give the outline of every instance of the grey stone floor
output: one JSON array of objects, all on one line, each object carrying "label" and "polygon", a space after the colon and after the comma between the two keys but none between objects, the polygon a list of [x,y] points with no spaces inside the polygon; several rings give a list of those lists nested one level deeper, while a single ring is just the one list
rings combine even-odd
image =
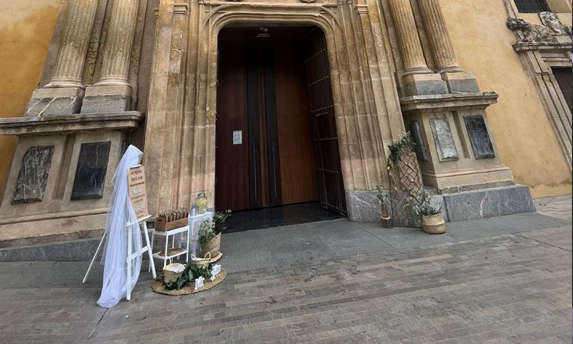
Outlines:
[{"label": "grey stone floor", "polygon": [[572,219],[572,210],[571,212],[572,196],[565,196],[563,197],[549,198],[543,199],[539,199],[535,200],[537,211],[542,214],[571,221]]},{"label": "grey stone floor", "polygon": [[571,246],[571,220],[564,215],[571,212],[571,198],[542,201],[544,214],[529,214],[462,223],[450,224],[446,236],[429,236],[416,229],[383,229],[376,225],[355,224],[344,220],[225,235],[223,239],[224,266],[229,272],[228,279],[215,289],[198,295],[172,298],[154,294],[150,289],[151,277],[143,272],[131,302],[121,302],[115,309],[103,310],[95,304],[100,292],[102,268],[98,266],[86,286],[80,283],[88,263],[39,262],[35,263],[0,263],[0,343],[347,343],[571,343]]}]

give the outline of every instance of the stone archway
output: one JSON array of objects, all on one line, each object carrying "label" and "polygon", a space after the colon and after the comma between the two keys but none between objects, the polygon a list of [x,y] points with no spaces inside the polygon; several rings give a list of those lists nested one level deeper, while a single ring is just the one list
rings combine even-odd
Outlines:
[{"label": "stone archway", "polygon": [[370,11],[371,5],[358,5],[333,3],[311,4],[287,3],[238,3],[218,2],[186,5],[186,1],[163,0],[159,10],[155,52],[146,133],[145,162],[151,181],[149,187],[151,211],[177,207],[188,207],[196,193],[206,192],[213,206],[215,176],[215,139],[217,83],[217,38],[220,30],[230,23],[301,23],[315,25],[325,32],[331,69],[332,86],[342,167],[350,220],[375,220],[377,204],[374,192],[381,174],[385,173],[385,145],[403,131],[403,122],[398,101],[396,86],[389,63],[378,11]]}]

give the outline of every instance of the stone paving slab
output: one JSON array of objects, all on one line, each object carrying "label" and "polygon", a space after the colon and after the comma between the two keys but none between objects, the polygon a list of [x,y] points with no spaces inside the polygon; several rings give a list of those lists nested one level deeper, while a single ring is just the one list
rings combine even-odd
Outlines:
[{"label": "stone paving slab", "polygon": [[[261,268],[304,260],[322,260],[352,254],[360,254],[412,247],[417,247],[464,240],[483,238],[499,235],[565,226],[571,224],[571,196],[539,200],[540,213],[527,213],[494,218],[452,223],[448,224],[448,233],[442,236],[430,238],[419,229],[403,228],[383,229],[379,223],[368,224],[354,223],[345,219],[266,229],[263,230],[224,234],[223,251],[232,258],[233,267]],[[30,248],[10,249],[0,249],[0,262],[21,261],[87,261],[91,259],[99,243],[99,239],[90,239],[55,245],[42,245]]]},{"label": "stone paving slab", "polygon": [[[568,343],[571,339],[571,226],[421,247],[331,258],[320,261],[302,261],[294,264],[241,271],[231,271],[225,283],[207,293],[184,297],[167,297],[150,292],[150,275],[143,272],[131,302],[122,301],[115,309],[103,310],[95,304],[100,292],[101,266],[97,266],[93,276],[85,286],[80,283],[88,263],[0,263],[0,343],[42,342],[49,343],[457,343]],[[27,275],[27,282],[15,285],[5,276]]]},{"label": "stone paving slab", "polygon": [[567,196],[550,198],[540,199],[535,200],[537,211],[542,214],[571,221],[573,216],[571,211],[572,205],[572,195]]},{"label": "stone paving slab", "polygon": [[91,277],[85,285],[80,283],[88,266],[87,262],[0,263],[0,343],[296,343],[551,343],[567,343],[571,341],[572,223],[562,214],[570,202],[560,201],[558,206],[548,206],[543,215],[533,214],[451,224],[446,235],[430,236],[417,229],[385,229],[375,224],[355,224],[344,220],[225,235],[223,239],[224,266],[229,272],[227,281],[209,292],[187,297],[167,297],[151,292],[151,274],[142,273],[131,302],[123,301],[114,309],[106,310],[95,305],[101,291],[102,266],[97,264]]}]

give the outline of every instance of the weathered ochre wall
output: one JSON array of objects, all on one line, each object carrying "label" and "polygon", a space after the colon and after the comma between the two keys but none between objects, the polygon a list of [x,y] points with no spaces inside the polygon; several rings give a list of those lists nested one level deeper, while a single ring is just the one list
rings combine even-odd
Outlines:
[{"label": "weathered ochre wall", "polygon": [[507,13],[502,0],[440,0],[451,36],[462,68],[474,73],[482,91],[495,91],[500,94],[499,103],[488,108],[488,120],[503,163],[512,169],[516,182],[530,187],[535,198],[554,196],[571,193],[571,176],[558,141],[533,81],[527,73],[512,46],[516,39],[513,33],[506,28]]},{"label": "weathered ochre wall", "polygon": [[[40,79],[58,14],[63,0],[0,0],[0,118],[15,117],[23,116],[27,102]],[[13,154],[16,138],[0,136],[0,195],[2,194]]]}]

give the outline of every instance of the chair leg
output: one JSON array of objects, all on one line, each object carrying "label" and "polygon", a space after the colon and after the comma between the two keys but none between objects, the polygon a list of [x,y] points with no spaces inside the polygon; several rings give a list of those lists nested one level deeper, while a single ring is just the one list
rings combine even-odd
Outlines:
[{"label": "chair leg", "polygon": [[[153,250],[155,234],[155,230],[153,230],[151,234],[151,243],[148,243],[149,251],[150,252],[149,257],[150,262],[149,263],[148,272],[151,272],[152,268],[152,263],[154,258],[153,257]],[[148,231],[147,231],[147,227],[145,224],[145,229],[147,232],[147,241],[149,238]]]},{"label": "chair leg", "polygon": [[146,223],[144,223],[144,231],[146,243],[148,247],[149,267],[149,269],[152,273],[153,278],[156,279],[157,277],[156,272],[153,255],[153,244],[154,236],[155,232],[152,233],[152,237],[153,237],[151,245],[150,246],[149,238],[149,234]]},{"label": "chair leg", "polygon": [[107,230],[106,230],[100,242],[94,255],[94,256],[91,261],[88,269],[86,273],[82,282],[84,284],[85,284],[90,274],[96,259],[103,244],[105,240],[107,234]]},{"label": "chair leg", "polygon": [[133,244],[132,239],[133,241],[132,234],[132,226],[129,226],[128,233],[128,239],[127,260],[127,300],[130,301],[131,297],[131,288],[130,284],[131,278],[132,256],[132,248]]}]

